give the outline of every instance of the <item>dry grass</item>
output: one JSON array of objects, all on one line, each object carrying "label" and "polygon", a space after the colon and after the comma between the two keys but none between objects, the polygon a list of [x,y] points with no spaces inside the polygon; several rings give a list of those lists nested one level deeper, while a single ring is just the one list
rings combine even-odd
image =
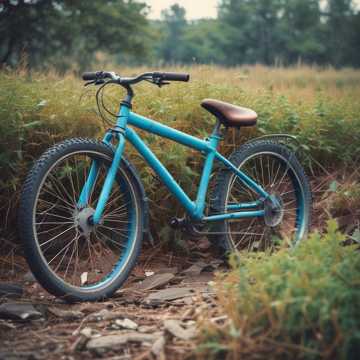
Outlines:
[{"label": "dry grass", "polygon": [[[248,139],[264,133],[292,133],[298,137],[307,153],[316,159],[317,163],[311,162],[305,157],[307,167],[312,165],[317,173],[319,162],[331,171],[349,164],[358,164],[360,151],[360,71],[348,69],[341,70],[298,67],[287,69],[258,66],[227,69],[209,66],[199,66],[188,68],[174,68],[165,70],[190,72],[193,80],[187,84],[175,84],[161,89],[145,84],[137,86],[134,111],[199,137],[205,137],[213,127],[214,119],[200,107],[201,100],[210,97],[253,108],[260,114],[258,127],[239,132],[230,130],[222,147],[223,152],[228,153]],[[32,162],[49,146],[65,138],[81,136],[101,137],[104,130],[96,112],[93,88],[83,88],[83,82],[71,73],[61,77],[55,73],[29,73],[21,69],[17,71],[4,71],[0,73],[1,84],[0,95],[0,196],[3,222],[1,228],[11,230],[19,193],[24,177]],[[146,138],[155,152],[188,192],[194,195],[202,162],[201,156],[192,151],[162,139],[147,134]],[[169,216],[182,216],[183,210],[153,176],[152,171],[127,147],[127,154],[137,166],[151,200],[151,211],[153,229],[156,234],[162,231],[163,237],[169,240],[174,236],[166,227]],[[106,103],[114,112],[122,95],[122,89],[110,89]],[[118,68],[118,73],[126,75],[139,73],[150,69],[140,68]]]}]

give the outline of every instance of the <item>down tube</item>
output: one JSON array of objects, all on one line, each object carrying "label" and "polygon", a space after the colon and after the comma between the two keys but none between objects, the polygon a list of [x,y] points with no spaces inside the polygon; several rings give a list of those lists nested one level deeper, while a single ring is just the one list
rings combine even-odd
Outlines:
[{"label": "down tube", "polygon": [[132,128],[127,128],[125,135],[126,139],[130,142],[143,157],[149,165],[156,173],[162,180],[171,193],[177,198],[187,211],[190,215],[194,216],[196,211],[196,204],[192,201],[178,184],[166,168],[162,164],[160,161],[147,146]]}]

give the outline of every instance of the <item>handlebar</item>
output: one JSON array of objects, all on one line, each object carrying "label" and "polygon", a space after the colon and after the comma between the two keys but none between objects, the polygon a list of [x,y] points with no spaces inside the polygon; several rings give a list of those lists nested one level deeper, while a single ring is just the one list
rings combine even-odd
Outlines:
[{"label": "handlebar", "polygon": [[97,71],[99,72],[87,72],[83,73],[82,78],[85,81],[98,81],[102,80],[107,79],[115,80],[119,78],[115,73],[111,72]]},{"label": "handlebar", "polygon": [[167,81],[172,81],[187,82],[190,80],[190,76],[189,74],[179,73],[166,73],[168,72],[160,73],[156,72],[152,75],[156,78],[162,78],[162,80]]},{"label": "handlebar", "polygon": [[121,77],[113,72],[97,71],[99,72],[85,72],[82,76],[83,81],[88,81],[92,83],[99,84],[104,83],[104,79],[110,79],[111,82],[116,83],[127,86],[136,84],[142,81],[146,81],[151,82],[159,86],[165,85],[169,81],[188,82],[190,79],[190,75],[182,73],[153,72],[145,73],[135,77]]}]

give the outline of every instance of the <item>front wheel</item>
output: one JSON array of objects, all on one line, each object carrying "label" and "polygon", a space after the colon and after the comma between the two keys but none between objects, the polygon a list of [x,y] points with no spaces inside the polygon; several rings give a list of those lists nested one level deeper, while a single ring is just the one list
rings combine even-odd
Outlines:
[{"label": "front wheel", "polygon": [[[103,143],[86,139],[72,139],[59,144],[48,150],[35,164],[27,178],[22,193],[19,214],[19,230],[25,249],[25,255],[30,268],[41,285],[52,294],[71,302],[78,301],[93,301],[105,299],[113,294],[124,282],[135,264],[141,246],[143,231],[143,210],[140,192],[132,173],[122,161],[100,223],[94,226],[90,220],[95,210],[113,155],[112,149]],[[96,166],[94,186],[88,191],[88,204],[79,207],[79,198],[93,166]]]},{"label": "front wheel", "polygon": [[[250,210],[264,210],[266,216],[257,218],[248,218],[225,221],[215,224],[212,239],[218,245],[228,251],[262,251],[275,247],[279,240],[285,239],[293,244],[300,242],[307,236],[311,220],[311,191],[309,182],[302,167],[294,154],[287,147],[267,141],[255,141],[241,147],[231,155],[230,160],[237,168],[249,176],[269,194],[272,200],[265,201],[261,200],[259,195],[249,188],[231,171],[223,170],[219,173],[212,198],[211,208],[213,214],[229,212],[232,207],[243,203],[256,203],[259,204]],[[276,209],[272,207],[273,200],[278,205]]]}]

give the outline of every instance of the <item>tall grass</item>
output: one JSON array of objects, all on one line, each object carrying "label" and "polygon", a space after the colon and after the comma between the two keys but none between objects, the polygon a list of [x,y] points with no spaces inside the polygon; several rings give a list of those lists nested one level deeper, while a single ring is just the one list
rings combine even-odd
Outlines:
[{"label": "tall grass", "polygon": [[[290,133],[297,136],[306,150],[325,166],[338,167],[358,161],[360,153],[360,71],[348,69],[341,70],[300,67],[288,69],[257,66],[227,69],[209,66],[198,66],[187,68],[166,69],[176,71],[188,71],[193,77],[189,84],[175,83],[161,89],[145,84],[137,86],[134,111],[199,137],[205,137],[213,128],[214,118],[200,107],[201,100],[208,97],[215,98],[252,108],[259,113],[258,127],[240,131],[229,129],[221,150],[227,154],[247,139],[266,133]],[[30,73],[20,69],[16,71],[1,71],[0,76],[0,201],[4,222],[1,227],[10,229],[22,182],[26,173],[34,160],[49,146],[65,138],[81,136],[88,137],[101,137],[103,132],[102,124],[96,113],[94,90],[83,87],[83,82],[73,74],[59,76],[55,73]],[[201,155],[163,139],[144,134],[147,141],[155,152],[188,192],[194,195],[202,162]],[[156,232],[164,227],[169,216],[182,215],[183,211],[139,158],[128,146],[127,154],[138,167],[151,200],[152,224]],[[122,89],[109,89],[106,103],[114,112],[123,95]],[[150,69],[140,68],[121,68],[116,71],[124,75],[134,74]]]}]

